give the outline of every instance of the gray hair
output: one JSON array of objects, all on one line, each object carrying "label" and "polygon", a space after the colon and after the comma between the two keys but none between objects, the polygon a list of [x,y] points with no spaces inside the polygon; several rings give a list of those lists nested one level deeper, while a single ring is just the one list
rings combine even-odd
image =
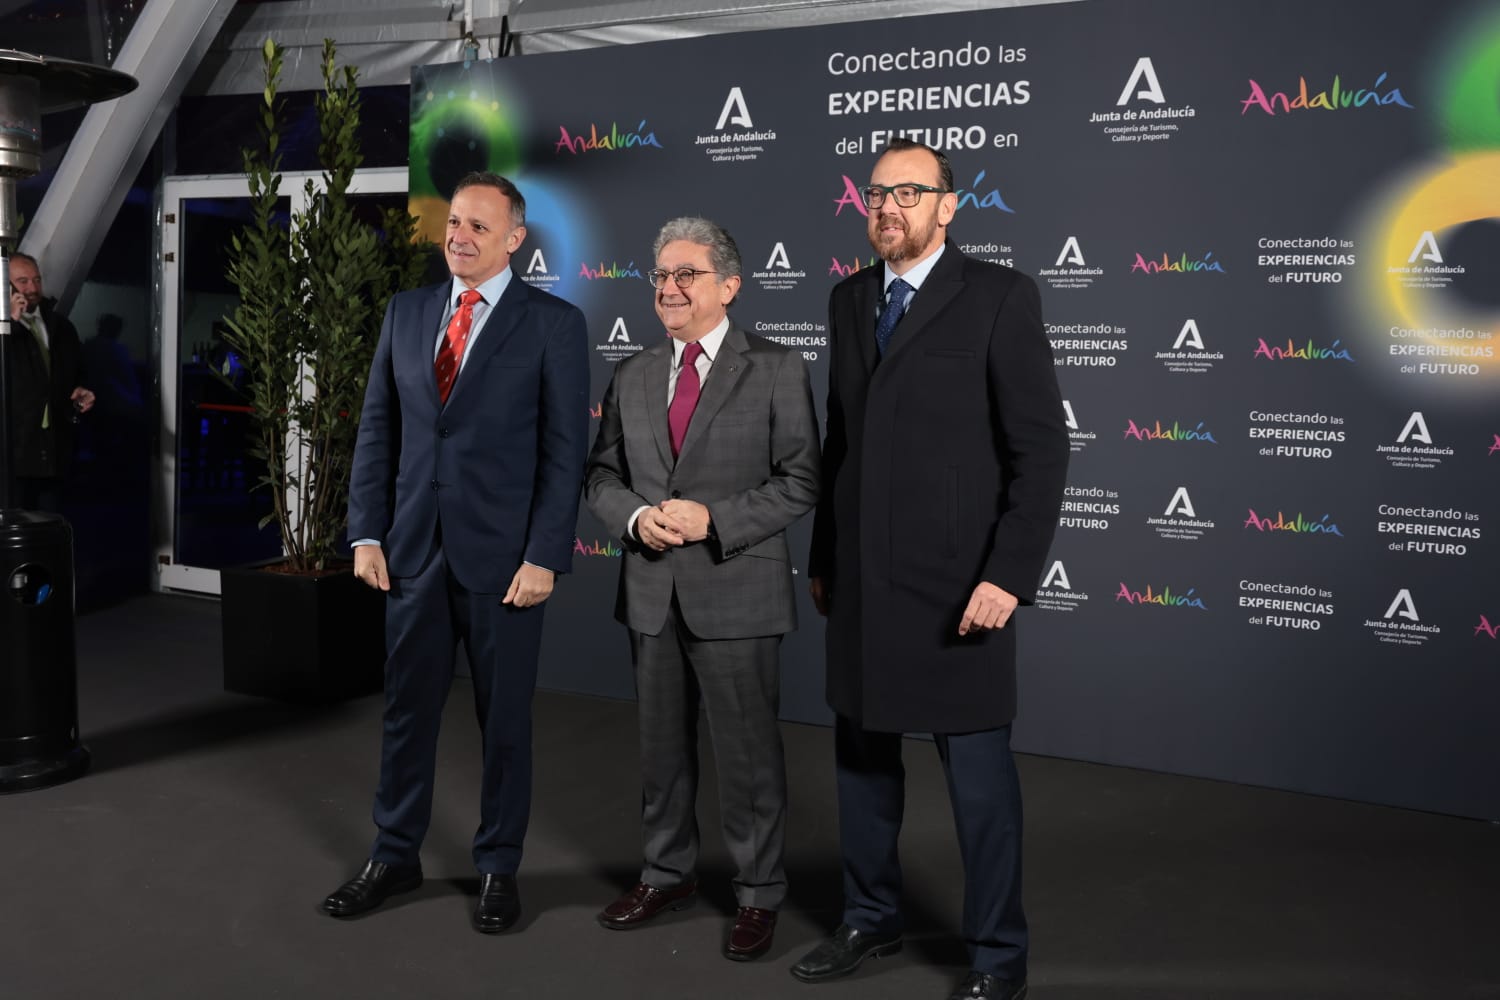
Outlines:
[{"label": "gray hair", "polygon": [[495,188],[509,200],[509,220],[512,228],[524,226],[526,219],[526,202],[520,191],[512,181],[496,173],[487,171],[473,171],[463,176],[458,182],[453,192],[454,196],[467,187],[484,186]]},{"label": "gray hair", "polygon": [[661,227],[653,246],[653,258],[658,257],[666,244],[676,241],[684,241],[708,248],[713,270],[717,272],[720,284],[730,276],[739,277],[742,272],[741,257],[737,245],[732,237],[723,227],[712,221],[701,217],[685,216],[670,220]]}]

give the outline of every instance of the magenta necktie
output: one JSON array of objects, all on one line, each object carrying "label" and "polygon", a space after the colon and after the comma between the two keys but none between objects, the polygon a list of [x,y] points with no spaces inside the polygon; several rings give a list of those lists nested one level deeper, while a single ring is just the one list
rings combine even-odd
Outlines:
[{"label": "magenta necktie", "polygon": [[684,351],[674,394],[669,407],[669,430],[671,447],[674,458],[678,456],[700,394],[700,381],[695,360],[704,352],[701,343],[694,342],[687,345]]},{"label": "magenta necktie", "polygon": [[434,368],[440,401],[445,404],[456,380],[472,325],[474,305],[482,298],[477,290],[469,289],[460,294],[460,305],[451,318],[446,331],[444,340],[435,359]]}]

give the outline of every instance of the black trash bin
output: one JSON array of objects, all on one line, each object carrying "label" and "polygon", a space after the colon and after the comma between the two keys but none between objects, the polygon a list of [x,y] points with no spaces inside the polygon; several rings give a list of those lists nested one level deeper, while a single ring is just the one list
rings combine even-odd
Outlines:
[{"label": "black trash bin", "polygon": [[8,509],[0,511],[0,792],[14,792],[50,786],[82,775],[89,763],[89,752],[78,739],[72,534],[68,521],[55,514]]}]

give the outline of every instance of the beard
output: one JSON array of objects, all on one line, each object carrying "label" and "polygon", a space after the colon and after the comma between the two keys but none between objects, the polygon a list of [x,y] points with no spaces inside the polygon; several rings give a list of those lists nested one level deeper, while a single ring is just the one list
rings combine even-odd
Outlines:
[{"label": "beard", "polygon": [[[929,245],[937,227],[935,217],[914,230],[909,224],[893,216],[872,217],[869,233],[870,244],[877,254],[887,263],[897,263],[919,256]],[[887,222],[893,222],[902,227],[902,233],[896,238],[886,239],[878,229]]]}]

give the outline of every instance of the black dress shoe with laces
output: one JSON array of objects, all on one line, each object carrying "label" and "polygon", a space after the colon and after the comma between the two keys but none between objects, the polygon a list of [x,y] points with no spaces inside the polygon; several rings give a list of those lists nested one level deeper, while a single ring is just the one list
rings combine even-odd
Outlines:
[{"label": "black dress shoe with laces", "polygon": [[968,976],[950,996],[947,1000],[1022,1000],[1027,995],[1028,989],[1026,981],[1015,982],[977,971],[970,971]]},{"label": "black dress shoe with laces", "polygon": [[321,906],[325,913],[338,918],[353,917],[376,908],[390,896],[418,888],[424,881],[420,864],[401,866],[368,860],[359,873],[326,897]]},{"label": "black dress shoe with laces", "polygon": [[521,913],[521,905],[515,875],[482,874],[479,895],[472,917],[473,927],[481,933],[493,934],[505,931],[516,923]]},{"label": "black dress shoe with laces", "polygon": [[855,971],[866,958],[893,955],[902,949],[900,933],[886,934],[865,933],[842,924],[832,934],[791,967],[791,975],[804,982],[814,983],[850,974]]}]

